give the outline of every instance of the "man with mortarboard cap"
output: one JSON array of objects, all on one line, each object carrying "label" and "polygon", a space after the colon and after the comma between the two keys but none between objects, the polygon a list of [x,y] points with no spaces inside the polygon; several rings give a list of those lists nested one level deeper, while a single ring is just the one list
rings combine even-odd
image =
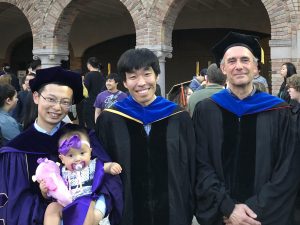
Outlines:
[{"label": "man with mortarboard cap", "polygon": [[299,178],[298,173],[298,154],[296,155],[294,143],[294,133],[291,128],[290,107],[280,99],[255,89],[252,82],[256,71],[257,63],[261,58],[260,47],[257,37],[232,32],[213,47],[216,62],[227,77],[228,89],[225,89],[198,103],[195,108],[193,119],[196,135],[197,148],[196,205],[195,215],[201,225],[219,225],[223,224],[234,225],[242,224],[255,225],[292,225],[292,215]]},{"label": "man with mortarboard cap", "polygon": [[[14,225],[33,224],[43,224],[43,218],[46,207],[50,200],[45,200],[41,194],[38,183],[34,183],[31,179],[38,165],[37,159],[46,157],[54,161],[58,161],[58,153],[57,149],[59,136],[64,128],[62,120],[68,112],[71,105],[78,103],[83,99],[83,88],[80,74],[65,70],[60,67],[53,67],[51,68],[37,70],[36,77],[29,82],[33,95],[33,99],[38,108],[38,115],[34,124],[10,142],[4,147],[0,149],[0,221],[2,220],[4,224]],[[106,182],[99,187],[100,193],[104,194],[106,198],[106,209],[113,221],[111,224],[116,224],[121,213],[122,201],[120,181],[117,176],[105,178]],[[92,148],[96,156],[105,162],[110,160],[105,152],[97,140],[93,132],[89,133]],[[78,204],[73,207],[82,208],[82,205]],[[117,206],[115,201],[119,201]],[[63,224],[68,224],[66,220]]]}]

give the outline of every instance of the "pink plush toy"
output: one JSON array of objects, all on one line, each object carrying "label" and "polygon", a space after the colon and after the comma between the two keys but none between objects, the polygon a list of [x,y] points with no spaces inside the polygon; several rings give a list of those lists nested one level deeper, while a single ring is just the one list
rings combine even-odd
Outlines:
[{"label": "pink plush toy", "polygon": [[54,198],[64,207],[72,202],[72,198],[71,194],[66,185],[63,179],[60,174],[60,172],[59,163],[56,163],[46,158],[39,158],[37,162],[39,163],[34,176],[32,176],[32,180],[35,182],[36,181],[44,180],[48,189],[48,191],[47,195]]}]

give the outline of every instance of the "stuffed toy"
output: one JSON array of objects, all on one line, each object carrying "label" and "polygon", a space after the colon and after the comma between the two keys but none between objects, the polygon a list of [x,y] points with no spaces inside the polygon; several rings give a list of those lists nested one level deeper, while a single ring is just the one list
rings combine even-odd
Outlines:
[{"label": "stuffed toy", "polygon": [[36,172],[34,176],[32,176],[32,180],[35,182],[36,181],[41,181],[41,180],[45,181],[48,191],[47,195],[56,199],[58,203],[59,203],[64,207],[72,202],[72,198],[71,194],[66,185],[63,179],[60,174],[60,172],[59,163],[56,163],[51,160],[49,160],[46,158],[39,158],[37,161],[39,164],[36,170]]}]

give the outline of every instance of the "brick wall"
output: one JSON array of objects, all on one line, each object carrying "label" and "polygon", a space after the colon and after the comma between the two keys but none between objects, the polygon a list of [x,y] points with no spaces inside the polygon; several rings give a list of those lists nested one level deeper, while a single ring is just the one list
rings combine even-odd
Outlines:
[{"label": "brick wall", "polygon": [[[79,1],[65,0],[0,0],[0,2],[4,2],[12,4],[16,6],[23,12],[31,27],[33,38],[33,49],[55,49],[59,55],[60,48],[64,53],[68,49],[69,33],[73,22],[77,15],[79,7],[87,3],[92,0],[77,0]],[[188,0],[119,0],[128,10],[133,19],[136,31],[136,46],[157,46],[162,45],[172,47],[172,33],[175,22],[178,15]],[[294,63],[300,72],[300,54],[296,52],[300,50],[300,43],[297,43],[300,27],[300,0],[262,0],[270,18],[271,28],[271,41],[279,43],[285,41],[284,45],[276,44],[271,47],[271,52],[277,48],[285,47],[290,49],[280,58],[271,54],[273,93],[277,92],[278,88],[281,83],[282,79],[279,74],[280,67],[283,62],[289,61]],[[76,68],[79,64],[79,60],[70,63]]]}]

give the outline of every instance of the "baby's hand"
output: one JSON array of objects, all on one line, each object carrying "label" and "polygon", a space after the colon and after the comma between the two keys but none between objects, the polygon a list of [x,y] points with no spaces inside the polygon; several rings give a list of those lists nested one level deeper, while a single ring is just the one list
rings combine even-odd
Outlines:
[{"label": "baby's hand", "polygon": [[118,163],[112,162],[110,166],[110,172],[112,175],[116,175],[121,173],[122,172],[122,168]]}]

